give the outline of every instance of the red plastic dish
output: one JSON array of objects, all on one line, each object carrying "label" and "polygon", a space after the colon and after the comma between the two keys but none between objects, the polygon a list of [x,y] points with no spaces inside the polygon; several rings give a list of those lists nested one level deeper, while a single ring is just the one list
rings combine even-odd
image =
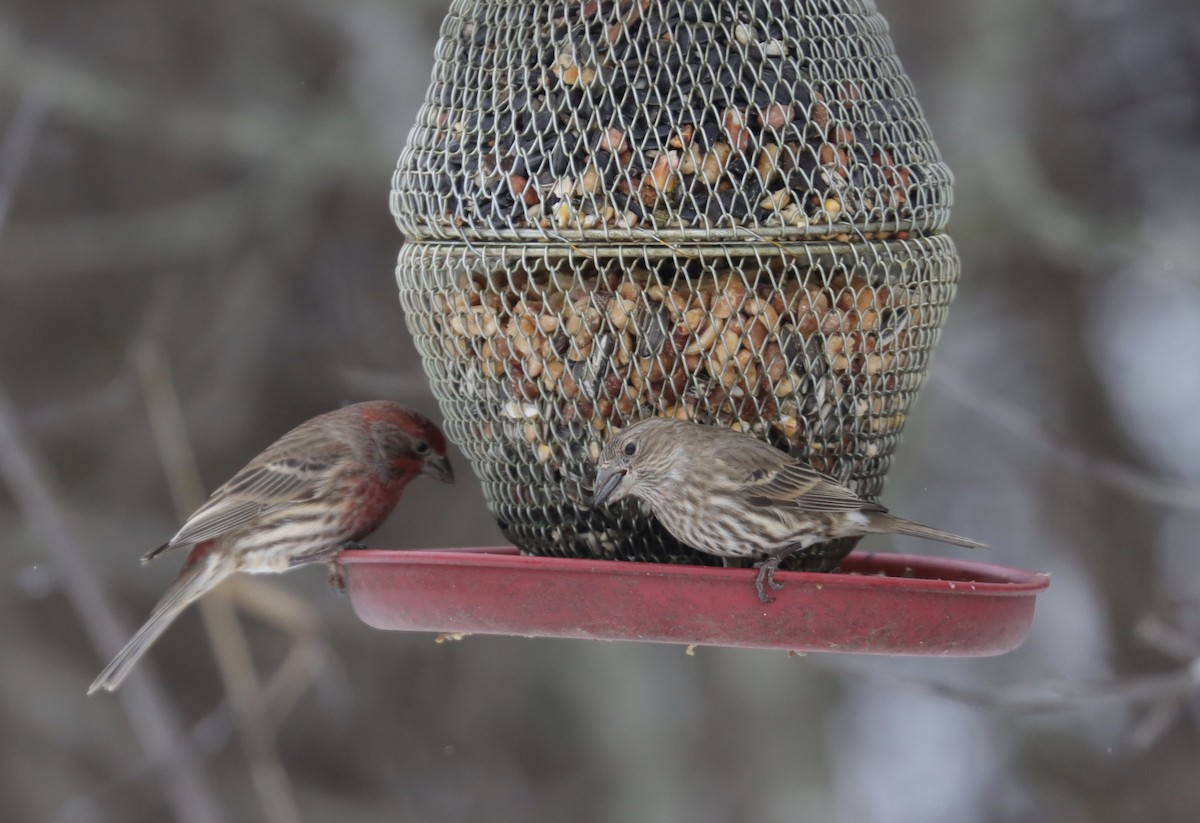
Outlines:
[{"label": "red plastic dish", "polygon": [[612,561],[522,556],[512,547],[416,551],[358,550],[342,552],[339,560],[348,567],[348,590],[354,610],[365,623],[380,629],[661,642],[813,651],[916,655],[984,656],[1001,654],[1018,646],[1030,629],[1037,594],[1050,585],[1046,575],[981,563],[912,555],[853,553],[842,562],[842,574],[779,572],[775,577],[784,587],[768,605],[758,601],[753,584],[755,570]]}]

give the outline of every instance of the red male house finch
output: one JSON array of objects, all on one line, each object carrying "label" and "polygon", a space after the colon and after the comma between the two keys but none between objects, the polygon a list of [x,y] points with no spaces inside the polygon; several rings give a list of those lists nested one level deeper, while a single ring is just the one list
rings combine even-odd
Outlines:
[{"label": "red male house finch", "polygon": [[786,557],[819,542],[874,533],[900,533],[973,548],[982,543],[892,516],[882,505],[861,499],[848,488],[804,462],[746,434],[679,420],[655,418],[638,422],[617,433],[602,449],[595,481],[594,503],[598,505],[632,495],[644,501],[664,527],[679,541],[698,550],[726,558],[753,558],[759,571],[755,583],[760,601],[770,602],[762,583],[776,590],[782,587],[774,581],[774,572]]},{"label": "red male house finch", "polygon": [[335,559],[336,552],[363,539],[381,525],[394,508],[409,481],[422,474],[453,483],[453,473],[446,455],[446,440],[438,427],[424,416],[391,401],[372,401],[349,406],[312,418],[278,439],[221,487],[188,520],[171,540],[142,557],[143,564],[170,548],[192,547],[178,578],[154,608],[148,620],[90,686],[87,693],[117,688],[147,649],[188,605],[235,572],[258,573],[283,572],[307,563],[329,562],[332,582],[341,582]]}]

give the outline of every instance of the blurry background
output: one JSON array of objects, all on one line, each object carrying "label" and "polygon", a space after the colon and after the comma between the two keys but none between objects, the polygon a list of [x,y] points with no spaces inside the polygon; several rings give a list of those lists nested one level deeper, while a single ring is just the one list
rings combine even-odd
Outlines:
[{"label": "blurry background", "polygon": [[[85,700],[84,691],[119,635],[140,621],[177,570],[173,560],[142,569],[136,559],[177,528],[172,492],[186,499],[189,444],[207,490],[294,423],[346,401],[387,396],[437,414],[401,316],[391,270],[401,241],[386,207],[390,173],[423,94],[445,0],[107,0],[4,0],[0,5],[0,689],[0,819],[18,821],[722,821],[1193,821],[1200,815],[1200,362],[1200,12],[1193,0],[879,0],[958,187],[952,232],[963,258],[963,283],[884,497],[899,513],[988,541],[991,561],[1054,573],[1028,642],[1010,656],[982,661],[799,657],[766,652],[476,637],[455,644],[365,628],[313,569],[278,580],[281,596],[237,586],[234,594],[288,620],[245,619],[246,639],[270,696],[257,697],[220,603],[208,610],[234,679],[224,686],[198,609],[185,616],[147,659],[158,680]],[[501,542],[462,457],[456,487],[418,482],[374,543],[395,548]],[[938,553],[941,547],[879,540],[870,545]],[[278,706],[280,716],[252,722],[260,703]]]}]

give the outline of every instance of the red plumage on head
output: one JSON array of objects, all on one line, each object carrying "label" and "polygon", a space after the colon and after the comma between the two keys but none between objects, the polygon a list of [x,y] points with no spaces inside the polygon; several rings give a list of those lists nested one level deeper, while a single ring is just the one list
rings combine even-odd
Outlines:
[{"label": "red plumage on head", "polygon": [[357,405],[361,408],[362,421],[368,425],[377,422],[389,422],[402,428],[414,437],[425,440],[436,454],[443,455],[447,452],[447,442],[438,425],[422,414],[392,401],[369,401]]}]

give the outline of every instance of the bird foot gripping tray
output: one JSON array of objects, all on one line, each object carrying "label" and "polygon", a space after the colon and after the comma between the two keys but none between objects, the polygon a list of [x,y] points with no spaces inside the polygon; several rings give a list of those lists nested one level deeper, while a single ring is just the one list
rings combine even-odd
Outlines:
[{"label": "bird foot gripping tray", "polygon": [[356,613],[366,623],[379,629],[664,642],[811,651],[950,656],[998,655],[1017,647],[1030,629],[1036,595],[1049,585],[1047,576],[987,564],[919,556],[853,553],[842,562],[842,574],[782,572],[777,576],[783,587],[769,604],[758,602],[752,583],[754,571],[661,564],[520,556],[515,548],[417,551],[347,551],[339,558],[349,569],[349,594]]}]

